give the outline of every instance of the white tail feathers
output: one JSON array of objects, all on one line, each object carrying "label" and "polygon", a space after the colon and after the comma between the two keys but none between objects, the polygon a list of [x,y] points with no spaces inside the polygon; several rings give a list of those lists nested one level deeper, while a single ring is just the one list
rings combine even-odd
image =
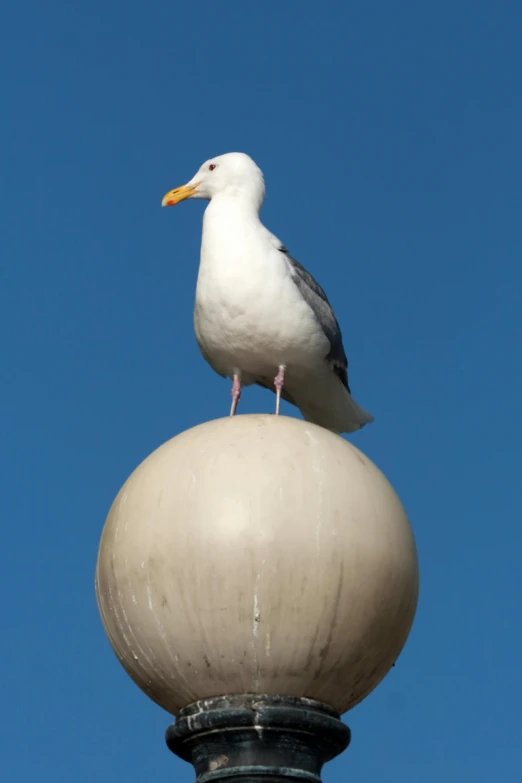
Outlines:
[{"label": "white tail feathers", "polygon": [[[342,387],[344,393],[341,400],[325,400],[325,405],[312,405],[308,402],[299,404],[299,408],[305,420],[330,430],[338,434],[353,432],[374,421],[373,416],[355,402],[347,390]],[[330,404],[337,401],[337,404]]]}]

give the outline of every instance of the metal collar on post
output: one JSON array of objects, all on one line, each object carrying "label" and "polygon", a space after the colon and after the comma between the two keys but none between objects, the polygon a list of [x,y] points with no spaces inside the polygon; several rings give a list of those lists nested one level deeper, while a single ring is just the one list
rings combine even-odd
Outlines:
[{"label": "metal collar on post", "polygon": [[171,751],[194,766],[197,775],[196,783],[233,780],[238,783],[254,780],[258,783],[274,783],[293,780],[320,783],[322,765],[344,751],[350,741],[350,730],[340,719],[339,715],[325,704],[304,698],[245,694],[208,699],[190,704],[182,710],[176,722],[166,732],[166,742]]}]

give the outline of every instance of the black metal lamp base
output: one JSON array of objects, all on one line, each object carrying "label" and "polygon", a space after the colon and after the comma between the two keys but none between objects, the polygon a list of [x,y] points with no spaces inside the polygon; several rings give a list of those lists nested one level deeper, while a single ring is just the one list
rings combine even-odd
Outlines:
[{"label": "black metal lamp base", "polygon": [[184,760],[193,764],[196,772],[196,783],[213,783],[217,781],[276,783],[296,781],[321,782],[320,772],[323,764],[345,750],[350,741],[350,730],[341,720],[337,713],[322,703],[304,698],[245,694],[236,696],[211,698],[188,705],[166,732],[166,741],[170,750]]}]

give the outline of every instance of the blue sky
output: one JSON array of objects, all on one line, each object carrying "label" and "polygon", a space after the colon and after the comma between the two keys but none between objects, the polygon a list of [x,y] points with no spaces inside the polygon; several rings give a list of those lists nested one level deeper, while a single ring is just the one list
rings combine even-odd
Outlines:
[{"label": "blue sky", "polygon": [[[1,655],[3,672],[0,768],[6,781],[193,781],[192,769],[167,752],[162,737],[170,718],[131,683],[112,654],[98,617],[93,586],[97,546],[107,510],[122,483],[138,463],[164,441],[192,425],[227,413],[230,388],[200,358],[191,326],[203,202],[161,210],[164,192],[186,181],[209,156],[236,150],[248,152],[264,170],[267,188],[263,219],[328,291],[343,329],[354,396],[377,420],[351,439],[389,476],[407,508],[418,541],[422,592],[415,626],[398,664],[372,695],[345,718],[353,732],[352,748],[325,768],[325,781],[361,780],[391,783],[515,780],[520,774],[519,703],[522,684],[520,443],[522,439],[521,286],[522,106],[520,96],[522,6],[516,2],[340,2],[102,3],[30,2],[4,7],[0,36],[2,105],[0,214],[2,223],[0,279],[2,447],[0,469],[3,527]],[[273,395],[249,388],[242,398],[241,412],[273,410]]]}]

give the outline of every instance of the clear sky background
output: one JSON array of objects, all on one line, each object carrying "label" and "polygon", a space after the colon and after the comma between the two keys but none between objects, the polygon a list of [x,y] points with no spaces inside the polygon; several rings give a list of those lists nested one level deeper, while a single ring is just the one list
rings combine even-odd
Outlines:
[{"label": "clear sky background", "polygon": [[[192,768],[169,754],[162,738],[170,717],[141,694],[120,667],[104,635],[94,597],[94,567],[103,522],[115,494],[136,465],[164,441],[192,425],[228,413],[230,388],[201,359],[193,334],[192,313],[204,202],[190,202],[168,210],[159,207],[165,191],[188,180],[207,157],[230,151],[247,151],[264,170],[268,191],[262,218],[328,291],[342,326],[354,395],[377,421],[351,438],[389,477],[405,504],[417,538],[421,572],[421,595],[415,626],[397,666],[366,701],[344,717],[353,730],[352,747],[324,769],[326,782],[396,783],[517,780],[522,770],[520,743],[522,506],[520,472],[522,373],[521,341],[522,7],[519,1],[275,2],[70,2],[22,0],[4,6],[1,23],[0,221],[1,489],[2,520],[1,617],[2,717],[0,768],[2,780],[19,782],[193,781]],[[272,411],[275,397],[259,388],[244,393],[241,412]]]}]

